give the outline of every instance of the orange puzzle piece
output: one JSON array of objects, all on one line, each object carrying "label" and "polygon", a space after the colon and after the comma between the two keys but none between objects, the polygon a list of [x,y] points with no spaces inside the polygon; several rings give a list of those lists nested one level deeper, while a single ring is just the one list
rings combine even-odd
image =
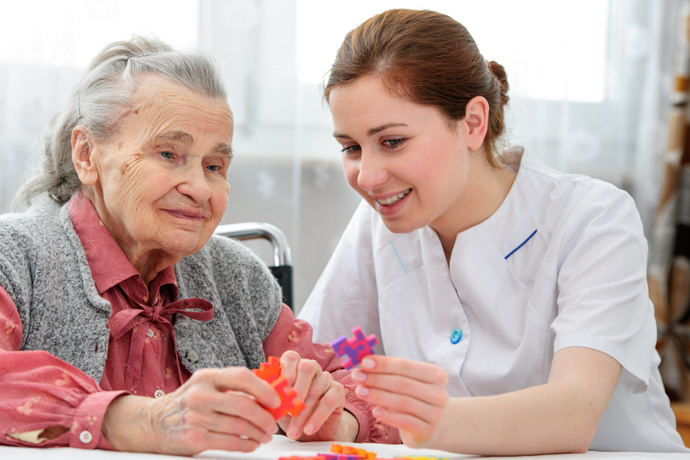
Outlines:
[{"label": "orange puzzle piece", "polygon": [[252,370],[257,376],[271,384],[273,388],[277,391],[281,401],[281,405],[274,409],[267,409],[273,416],[275,420],[278,420],[288,413],[293,417],[297,416],[301,411],[305,409],[305,405],[303,401],[297,397],[295,390],[289,386],[286,379],[280,375],[281,373],[279,358],[275,357],[269,357],[268,362],[261,364],[259,369]]},{"label": "orange puzzle piece", "polygon": [[292,387],[288,386],[287,380],[281,376],[271,384],[278,393],[281,400],[281,405],[274,409],[266,409],[272,414],[276,420],[278,420],[288,413],[293,417],[295,417],[305,409],[305,405],[303,401],[297,397],[295,390]]},{"label": "orange puzzle piece", "polygon": [[269,383],[272,383],[280,377],[281,373],[279,358],[271,356],[266,363],[262,363],[259,369],[254,369],[253,372],[259,377]]}]

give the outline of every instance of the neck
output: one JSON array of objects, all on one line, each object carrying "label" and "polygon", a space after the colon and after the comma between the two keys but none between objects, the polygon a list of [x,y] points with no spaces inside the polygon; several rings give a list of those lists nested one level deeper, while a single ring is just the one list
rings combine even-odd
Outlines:
[{"label": "neck", "polygon": [[436,232],[442,245],[447,261],[449,262],[457,235],[483,222],[496,212],[507,196],[515,179],[517,173],[510,171],[501,166],[495,167],[491,165],[481,155],[474,155],[465,175],[466,186],[461,198],[450,210],[431,224],[432,229]]},{"label": "neck", "polygon": [[96,193],[91,188],[85,187],[81,191],[88,200],[92,203],[102,222],[130,262],[140,275],[143,281],[148,285],[163,270],[168,267],[175,265],[182,258],[178,255],[173,255],[159,249],[145,246],[141,244],[127,233],[119,228],[117,223],[103,218],[109,214],[103,212],[105,205],[101,198],[102,194]]},{"label": "neck", "polygon": [[148,250],[144,248],[132,248],[122,249],[128,259],[139,273],[143,281],[148,286],[159,273],[168,267],[175,265],[181,259],[178,257],[172,257],[171,255],[159,250]]}]

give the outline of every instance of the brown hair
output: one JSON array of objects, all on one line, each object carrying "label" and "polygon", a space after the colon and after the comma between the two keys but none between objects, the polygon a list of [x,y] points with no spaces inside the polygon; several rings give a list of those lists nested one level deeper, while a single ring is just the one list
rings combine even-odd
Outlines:
[{"label": "brown hair", "polygon": [[327,82],[324,88],[324,95],[327,102],[333,88],[349,83],[362,76],[373,75],[380,78],[389,91],[417,103],[438,107],[449,120],[454,121],[464,118],[467,103],[475,96],[483,96],[489,103],[489,124],[484,142],[488,161],[495,166],[496,141],[504,130],[503,106],[508,102],[508,83],[504,68],[498,63],[485,61],[472,37],[464,26],[445,14],[427,10],[391,9],[373,17],[348,33],[338,51]]}]

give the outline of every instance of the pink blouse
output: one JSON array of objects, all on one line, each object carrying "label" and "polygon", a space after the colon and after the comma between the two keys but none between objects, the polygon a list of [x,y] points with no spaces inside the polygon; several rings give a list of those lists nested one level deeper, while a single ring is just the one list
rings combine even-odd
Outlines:
[{"label": "pink blouse", "polygon": [[[75,230],[81,241],[99,294],[112,303],[112,313],[107,325],[111,332],[107,356],[101,381],[97,383],[82,371],[43,351],[20,351],[23,333],[22,324],[15,304],[4,288],[0,286],[0,413],[0,444],[18,446],[69,447],[113,449],[101,434],[101,425],[105,412],[114,398],[127,393],[132,394],[159,397],[176,389],[192,375],[180,362],[177,355],[172,318],[176,312],[204,322],[213,318],[213,306],[204,299],[188,299],[177,301],[177,284],[172,266],[159,273],[148,288],[100,220],[93,206],[81,193],[76,193],[67,205]],[[398,431],[376,421],[370,414],[371,407],[354,396],[354,383],[329,345],[312,343],[312,328],[304,321],[295,319],[290,309],[283,305],[279,318],[263,345],[265,356],[280,356],[288,349],[297,351],[303,358],[316,360],[324,370],[333,372],[333,377],[347,388],[346,407],[358,420],[360,427],[357,441],[399,443]],[[191,307],[203,311],[188,311]]]}]

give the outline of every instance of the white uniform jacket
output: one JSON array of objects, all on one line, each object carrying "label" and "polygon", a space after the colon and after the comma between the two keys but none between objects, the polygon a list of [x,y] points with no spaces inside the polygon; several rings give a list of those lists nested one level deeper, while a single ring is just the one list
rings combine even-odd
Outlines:
[{"label": "white uniform jacket", "polygon": [[453,397],[493,395],[547,383],[554,352],[567,347],[587,347],[609,354],[623,366],[624,371],[590,449],[599,450],[687,452],[675,428],[675,420],[658,371],[660,359],[655,350],[656,326],[646,280],[647,243],[633,198],[612,185],[586,176],[558,173],[528,154],[516,153],[508,167],[519,172],[502,206],[488,220],[459,234],[448,265],[437,234],[429,226],[405,235],[389,232],[378,215],[365,201],[356,211],[325,270],[299,316],[313,324],[316,341],[329,342],[360,325],[365,334],[377,334],[384,354],[438,364],[449,373],[448,393]]}]

